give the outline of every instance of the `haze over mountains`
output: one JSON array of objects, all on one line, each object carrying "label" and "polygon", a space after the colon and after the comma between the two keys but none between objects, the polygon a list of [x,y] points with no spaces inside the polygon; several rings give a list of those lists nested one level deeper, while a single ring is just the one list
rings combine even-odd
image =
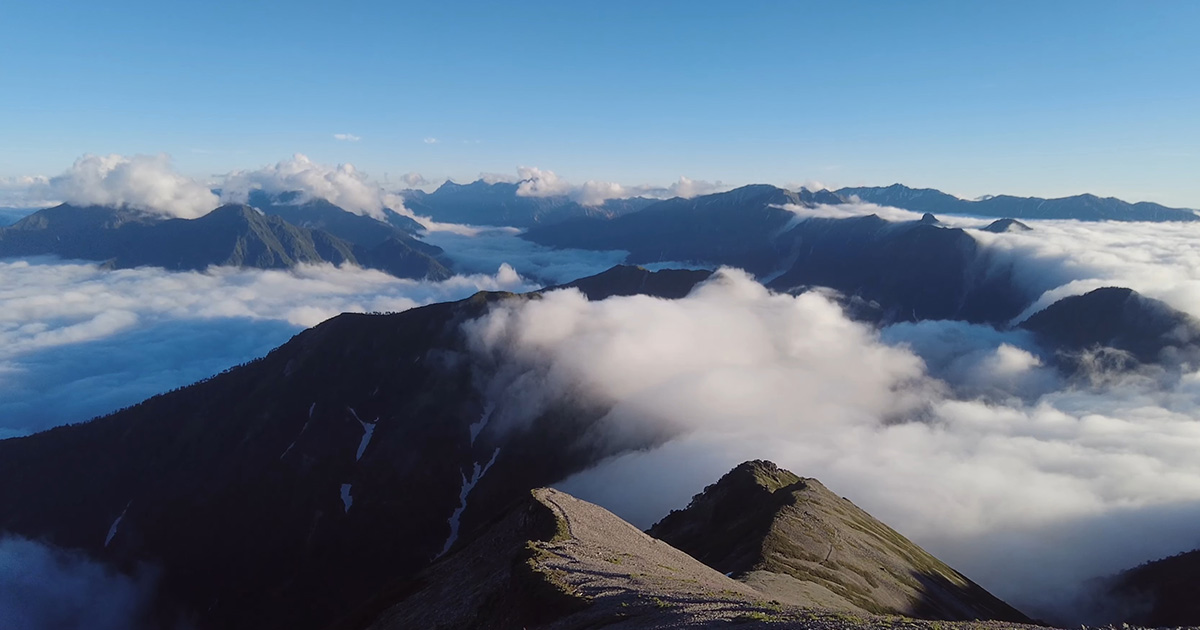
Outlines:
[{"label": "haze over mountains", "polygon": [[[1192,484],[1163,482],[1163,472],[1193,479],[1191,393],[1200,336],[1188,251],[1192,222],[961,218],[858,203],[838,193],[755,185],[715,194],[586,206],[570,194],[529,196],[516,184],[477,183],[406,196],[403,215],[370,194],[351,211],[310,192],[249,192],[245,200],[186,220],[129,208],[60,206],[39,211],[0,233],[0,245],[22,256],[55,255],[101,261],[101,266],[8,260],[7,374],[19,375],[43,360],[43,349],[105,338],[149,320],[135,298],[84,311],[124,282],[133,297],[156,285],[154,307],[179,314],[219,304],[223,323],[284,319],[297,330],[343,310],[403,312],[339,315],[301,333],[265,357],[94,421],[0,442],[0,530],[65,549],[126,576],[154,567],[135,621],[208,627],[394,627],[431,618],[462,628],[516,623],[666,627],[685,621],[812,621],[799,605],[859,616],[892,613],[937,619],[1082,620],[1086,580],[1194,547]],[[510,266],[487,278],[461,276],[467,258],[508,262],[525,251],[562,271],[612,259],[655,267],[620,266],[541,291]],[[85,271],[93,288],[67,281],[55,311],[22,278]],[[525,233],[445,225],[490,216],[530,227]],[[1087,249],[1101,240],[1142,239],[1159,244],[1154,257],[1115,247]],[[763,462],[747,464],[695,495],[741,461],[768,457],[823,480],[804,479]],[[480,585],[460,608],[446,604],[463,578]],[[311,172],[302,162],[274,168],[271,178]],[[262,308],[248,295],[273,291],[280,297]],[[203,300],[171,306],[201,285]],[[455,247],[432,245],[438,234],[455,234]],[[1103,621],[1135,619],[1117,609]]]}]

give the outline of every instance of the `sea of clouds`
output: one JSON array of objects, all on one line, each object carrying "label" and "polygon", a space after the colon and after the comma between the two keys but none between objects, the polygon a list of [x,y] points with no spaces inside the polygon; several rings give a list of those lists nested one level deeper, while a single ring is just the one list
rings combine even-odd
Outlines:
[{"label": "sea of clouds", "polygon": [[[1200,513],[1200,366],[1184,366],[1179,373],[1148,378],[1143,372],[1108,376],[1100,384],[1066,380],[1050,364],[1051,354],[1024,331],[952,322],[897,323],[879,330],[849,320],[832,300],[816,292],[795,297],[770,293],[740,271],[725,270],[686,299],[672,302],[638,296],[589,303],[572,290],[501,308],[471,328],[478,347],[504,356],[527,374],[505,378],[528,387],[506,390],[521,400],[507,421],[520,422],[558,398],[583,393],[613,407],[596,439],[627,444],[630,432],[674,434],[663,447],[616,457],[562,482],[562,489],[606,506],[643,528],[674,509],[742,460],[766,457],[799,474],[818,478],[999,595],[1031,614],[1064,622],[1092,621],[1087,581],[1200,545],[1195,519]],[[982,244],[1016,263],[1016,280],[1044,293],[1030,312],[1066,296],[1109,285],[1128,286],[1196,316],[1200,310],[1200,225],[1037,221],[1030,232],[995,234],[971,230]],[[948,219],[970,228],[987,223],[976,219]],[[876,209],[859,205],[838,213],[866,213]]]},{"label": "sea of clouds", "polygon": [[[613,407],[597,439],[619,441],[648,430],[675,436],[659,448],[622,455],[563,482],[562,488],[608,507],[639,525],[649,525],[744,459],[769,458],[801,475],[818,478],[1027,613],[1074,621],[1086,620],[1083,609],[1064,605],[1083,595],[1085,580],[1200,545],[1194,524],[1200,513],[1200,374],[1188,366],[1166,379],[1130,373],[1095,385],[1066,380],[1051,366],[1045,350],[1023,332],[952,322],[901,323],[878,330],[848,319],[833,300],[821,293],[774,295],[739,270],[724,270],[686,299],[671,302],[638,296],[590,303],[571,290],[500,308],[467,328],[478,349],[504,357],[525,386],[507,391],[524,402],[502,421],[516,423],[557,398],[583,392]],[[624,252],[555,251],[520,240],[515,230],[427,224],[429,241],[446,249],[460,275],[442,282],[404,280],[354,267],[313,266],[284,271],[224,269],[179,273],[155,269],[105,270],[92,263],[48,259],[0,261],[0,437],[19,435],[100,415],[262,355],[303,328],[345,311],[395,311],[490,290],[524,291],[596,273],[623,260]],[[1104,285],[1127,286],[1200,317],[1200,225],[1031,221],[1031,232],[994,234],[977,230],[987,219],[938,217],[964,229],[1014,267],[1016,280],[1040,298],[1028,311]],[[164,156],[84,156],[66,173],[23,183],[40,201],[122,204],[172,216],[194,216],[254,189],[330,196],[353,212],[373,215],[398,201],[351,167],[325,167],[300,156],[254,171],[234,172],[217,187],[177,176]],[[91,564],[10,538],[0,551],[7,568],[35,562],[103,577]],[[601,198],[615,188],[567,184],[549,171],[521,172],[525,194]],[[916,219],[914,213],[864,204],[791,209],[798,217],[879,214],[890,220]],[[20,614],[19,602],[4,601],[0,616]],[[681,179],[678,195],[708,189]],[[127,584],[110,580],[122,598]]]}]

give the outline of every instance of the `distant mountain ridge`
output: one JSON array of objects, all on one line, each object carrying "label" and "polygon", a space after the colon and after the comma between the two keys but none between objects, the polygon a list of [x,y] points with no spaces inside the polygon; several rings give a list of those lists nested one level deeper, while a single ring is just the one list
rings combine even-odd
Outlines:
[{"label": "distant mountain ridge", "polygon": [[891,222],[874,215],[838,219],[803,215],[803,209],[826,205],[838,198],[827,191],[791,191],[767,185],[752,185],[713,195],[662,201],[638,212],[611,219],[581,218],[529,229],[522,237],[546,246],[629,252],[627,263],[642,264],[672,261],[737,267],[751,272],[770,288],[780,291],[799,291],[818,286],[827,287],[871,305],[880,320],[961,319],[973,322],[1003,323],[1019,314],[1034,299],[1010,280],[1010,270],[992,260],[990,253],[964,230],[940,225],[932,215],[918,221]]},{"label": "distant mountain ridge", "polygon": [[1173,208],[1150,202],[1131,203],[1114,198],[1103,198],[1089,194],[1052,199],[998,195],[975,200],[964,200],[934,189],[915,189],[899,184],[883,187],[850,187],[838,189],[836,194],[846,199],[856,197],[866,202],[926,213],[1021,219],[1072,219],[1084,221],[1142,221],[1155,222],[1200,220],[1200,216],[1192,209]]},{"label": "distant mountain ridge", "polygon": [[467,184],[458,184],[449,180],[429,194],[419,190],[408,190],[401,192],[406,207],[421,216],[428,216],[437,221],[463,224],[526,227],[548,224],[578,217],[598,217],[609,218],[635,212],[652,204],[655,200],[636,197],[621,199],[610,199],[594,206],[583,205],[565,195],[543,196],[526,196],[518,194],[520,183],[500,182],[489,183],[481,179]]},{"label": "distant mountain ridge", "polygon": [[[234,204],[223,206],[195,219],[166,219],[127,209],[96,206],[80,207],[65,204],[33,213],[9,227],[0,229],[0,257],[52,255],[64,258],[100,261],[113,268],[152,266],[173,270],[201,270],[213,265],[277,269],[308,263],[355,264],[388,272],[399,277],[443,279],[452,274],[438,259],[441,249],[419,241],[393,227],[365,217],[393,234],[383,235],[370,246],[350,242],[322,229],[300,227],[251,207]],[[326,214],[337,216],[357,217],[334,206]]]}]

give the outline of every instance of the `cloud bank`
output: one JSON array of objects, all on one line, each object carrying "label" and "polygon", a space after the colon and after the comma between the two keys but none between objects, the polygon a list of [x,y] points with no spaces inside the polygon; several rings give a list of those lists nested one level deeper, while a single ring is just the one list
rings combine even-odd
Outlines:
[{"label": "cloud bank", "polygon": [[132,577],[120,574],[78,553],[59,549],[18,537],[0,536],[0,627],[31,630],[130,630],[149,626],[146,616],[152,585],[150,576]]},{"label": "cloud bank", "polygon": [[224,176],[222,195],[226,201],[244,203],[251,191],[260,190],[270,194],[298,191],[310,198],[322,198],[350,212],[373,217],[382,220],[386,218],[383,212],[384,207],[405,213],[401,200],[370,180],[350,164],[332,166],[315,163],[305,155],[297,153],[292,158],[254,170],[234,171]]},{"label": "cloud bank", "polygon": [[88,154],[81,157],[64,173],[51,178],[35,177],[21,178],[8,187],[13,191],[20,189],[25,204],[43,205],[60,202],[83,206],[94,205],[125,207],[167,217],[194,218],[204,215],[219,205],[219,198],[205,186],[173,171],[169,157],[164,154],[124,156],[114,154],[104,156]]},{"label": "cloud bank", "polygon": [[742,460],[767,457],[803,476],[815,476],[1027,613],[1077,621],[1082,611],[1064,608],[1087,579],[1200,545],[1191,519],[1200,513],[1200,423],[1200,372],[1187,372],[1167,386],[1134,377],[1102,388],[1067,387],[1045,365],[1041,350],[1023,335],[949,322],[906,324],[879,332],[847,319],[833,302],[816,292],[794,297],[771,294],[740,272],[726,270],[685,299],[673,302],[638,296],[589,303],[573,290],[553,293],[541,300],[504,305],[468,328],[478,352],[506,359],[490,391],[500,406],[493,420],[517,427],[554,401],[582,398],[611,406],[599,434],[585,437],[619,445],[639,436],[668,434],[675,437],[659,448],[621,455],[559,484],[565,490],[606,506],[640,526],[648,526]]},{"label": "cloud bank", "polygon": [[694,180],[683,177],[666,188],[647,185],[635,186],[625,186],[617,183],[594,180],[589,180],[580,185],[573,184],[558,176],[555,172],[534,167],[519,167],[517,180],[519,183],[517,191],[518,196],[537,197],[566,197],[583,205],[591,206],[600,205],[611,199],[621,199],[641,196],[652,198],[691,197],[720,191],[725,188],[720,182],[714,183]]},{"label": "cloud bank", "polygon": [[210,267],[209,271],[175,273],[153,268],[106,271],[93,264],[58,263],[54,261],[0,261],[0,438],[27,433],[105,413],[175,387],[185,385],[261,355],[303,329],[343,312],[398,311],[424,304],[464,298],[479,290],[525,291],[535,288],[506,265],[490,274],[459,275],[441,282],[398,279],[380,272],[349,267],[307,266],[285,271]]}]

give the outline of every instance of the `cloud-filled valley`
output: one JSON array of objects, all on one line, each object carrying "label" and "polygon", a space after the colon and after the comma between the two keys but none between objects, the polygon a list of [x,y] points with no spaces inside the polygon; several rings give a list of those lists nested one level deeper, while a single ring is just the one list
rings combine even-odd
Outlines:
[{"label": "cloud-filled valley", "polygon": [[1200,467],[1192,455],[1200,445],[1200,373],[1186,373],[1170,386],[1135,378],[1100,388],[1066,387],[1035,353],[1040,350],[1024,335],[942,321],[892,325],[879,333],[845,318],[836,305],[815,292],[796,297],[772,295],[739,272],[727,272],[677,303],[635,296],[590,303],[571,291],[494,312],[472,329],[473,338],[490,352],[502,352],[519,372],[502,375],[497,422],[519,423],[560,399],[583,396],[612,405],[601,433],[586,439],[628,442],[630,433],[664,432],[675,437],[659,448],[621,455],[561,483],[562,489],[606,506],[645,528],[741,460],[762,457],[821,480],[1030,613],[1078,619],[1068,603],[1085,580],[1200,544],[1188,519],[1200,510]]},{"label": "cloud-filled valley", "polygon": [[152,268],[106,271],[93,264],[44,259],[36,261],[0,261],[0,417],[4,418],[0,436],[19,435],[57,425],[82,421],[194,381],[264,354],[306,327],[343,312],[398,311],[433,302],[463,298],[479,290],[527,290],[532,288],[509,266],[491,274],[462,275],[440,282],[401,280],[377,271],[316,265],[288,271],[212,268],[205,272],[174,273]]},{"label": "cloud-filled valley", "polygon": [[[519,430],[551,406],[580,402],[609,409],[597,429],[579,438],[619,449],[648,440],[662,445],[618,455],[560,482],[560,487],[646,528],[740,461],[762,457],[826,484],[1018,607],[1053,620],[1087,621],[1087,580],[1200,545],[1192,523],[1200,511],[1200,365],[1165,365],[1070,375],[1028,329],[951,321],[886,321],[880,326],[852,319],[836,292],[774,293],[746,272],[726,267],[682,300],[632,296],[590,302],[575,290],[551,292],[540,299],[502,303],[462,329],[475,354],[498,368],[482,390],[498,406],[492,431]],[[0,439],[99,416],[261,356],[302,330],[343,312],[391,312],[467,297],[479,290],[525,292],[595,274],[624,261],[626,251],[551,248],[522,238],[520,228],[446,225],[422,216],[422,241],[441,248],[455,275],[443,281],[407,280],[352,266],[308,265],[278,270],[215,267],[190,273],[146,267],[112,270],[96,263],[45,258],[0,261]],[[1029,221],[1031,231],[994,233],[983,230],[993,219],[938,215],[941,225],[966,229],[994,267],[1032,299],[1013,325],[1062,298],[1107,286],[1128,287],[1200,318],[1200,223]],[[173,216],[195,216],[223,201],[245,201],[251,191],[300,192],[376,219],[405,202],[348,165],[329,168],[299,155],[272,166],[228,174],[219,192],[173,173],[166,157],[84,156],[67,173],[29,183],[45,199],[127,206]],[[636,195],[692,197],[723,187],[685,179],[665,188],[569,183],[547,170],[521,169],[516,196],[537,198],[564,197],[583,205]],[[799,221],[878,215],[896,224],[920,220],[921,213],[854,201],[838,205],[784,206]],[[660,261],[652,267],[715,267],[703,261]]]}]

